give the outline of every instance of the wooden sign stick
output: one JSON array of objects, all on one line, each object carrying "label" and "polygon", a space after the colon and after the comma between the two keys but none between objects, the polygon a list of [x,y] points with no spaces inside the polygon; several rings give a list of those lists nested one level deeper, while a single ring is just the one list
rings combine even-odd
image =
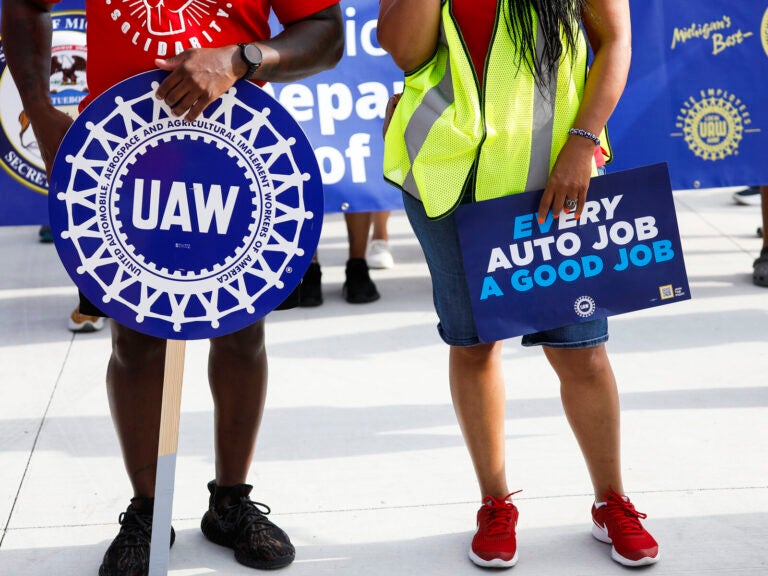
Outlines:
[{"label": "wooden sign stick", "polygon": [[149,576],[166,576],[168,569],[172,510],[179,429],[181,394],[182,388],[186,340],[167,340],[164,375],[156,479],[149,568]]}]

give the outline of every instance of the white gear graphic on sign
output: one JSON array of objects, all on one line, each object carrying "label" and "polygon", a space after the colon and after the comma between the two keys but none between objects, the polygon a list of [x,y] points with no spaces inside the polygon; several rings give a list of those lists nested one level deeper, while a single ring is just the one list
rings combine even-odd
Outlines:
[{"label": "white gear graphic on sign", "polygon": [[[269,289],[283,289],[282,274],[291,271],[290,262],[296,256],[305,256],[299,245],[302,229],[316,216],[305,205],[304,188],[312,176],[300,169],[294,156],[295,138],[284,136],[270,123],[270,108],[254,109],[236,97],[236,87],[220,97],[220,105],[193,123],[184,123],[174,116],[166,104],[154,98],[158,83],[153,82],[150,90],[132,99],[115,98],[115,109],[98,122],[87,123],[87,135],[75,154],[66,155],[65,160],[71,167],[66,190],[57,194],[56,199],[65,203],[68,226],[60,237],[71,246],[80,262],[75,273],[89,275],[103,290],[103,302],[117,301],[134,312],[137,324],[151,318],[169,322],[177,333],[187,324],[205,322],[215,329],[222,318],[238,311],[255,313],[254,302]],[[186,140],[200,140],[222,151],[242,173],[244,188],[251,194],[252,220],[232,243],[232,250],[219,259],[193,270],[171,270],[152,261],[132,244],[124,229],[118,204],[123,181],[131,167],[153,147]]]},{"label": "white gear graphic on sign", "polygon": [[573,308],[575,313],[582,318],[586,318],[590,316],[595,312],[596,308],[596,304],[593,298],[589,296],[585,295],[577,298],[574,303]]}]

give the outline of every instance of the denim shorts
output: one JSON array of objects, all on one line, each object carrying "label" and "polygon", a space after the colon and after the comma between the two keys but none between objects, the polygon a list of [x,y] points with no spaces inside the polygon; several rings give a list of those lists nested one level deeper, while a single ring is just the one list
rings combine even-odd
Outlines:
[{"label": "denim shorts", "polygon": [[[406,213],[416,236],[423,250],[432,280],[434,305],[439,319],[437,328],[442,339],[449,345],[463,347],[476,345],[480,343],[471,308],[471,302],[462,259],[455,216],[451,214],[439,220],[429,220],[421,203],[404,192],[403,200]],[[577,349],[597,346],[608,340],[607,319],[598,319],[526,335],[522,339],[522,346],[546,345],[551,347]]]}]

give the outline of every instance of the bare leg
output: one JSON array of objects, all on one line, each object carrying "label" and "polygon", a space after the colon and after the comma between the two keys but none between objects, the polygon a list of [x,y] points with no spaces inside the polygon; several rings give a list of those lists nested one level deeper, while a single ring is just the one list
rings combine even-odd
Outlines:
[{"label": "bare leg", "polygon": [[354,213],[345,213],[345,217],[348,235],[349,245],[349,259],[365,258],[369,231],[371,224],[371,212],[356,212]]},{"label": "bare leg", "polygon": [[621,494],[623,490],[620,457],[620,417],[618,393],[615,380],[604,344],[596,347],[580,349],[560,349],[543,346],[545,353],[561,381],[561,396],[566,415],[584,456],[590,475],[597,500],[601,500],[603,496],[611,487]]},{"label": "bare leg", "polygon": [[390,214],[390,211],[378,211],[372,213],[372,220],[373,224],[372,239],[375,240],[383,240],[388,241],[388,230],[387,225]]},{"label": "bare leg", "polygon": [[264,341],[264,319],[237,332],[211,340],[209,359],[209,380],[214,402],[216,461],[216,481],[219,486],[229,486],[245,483],[252,459],[265,402],[267,386],[267,359]]},{"label": "bare leg", "polygon": [[111,325],[112,351],[107,370],[107,390],[111,414],[122,450],[124,464],[136,497],[154,497],[156,469],[164,371],[165,349],[165,340],[142,334],[112,321]]},{"label": "bare leg", "polygon": [[502,342],[467,347],[450,347],[449,376],[454,408],[474,466],[482,496],[490,495],[501,499],[509,493],[505,469],[505,435],[504,431],[505,409],[505,392],[501,362]]}]

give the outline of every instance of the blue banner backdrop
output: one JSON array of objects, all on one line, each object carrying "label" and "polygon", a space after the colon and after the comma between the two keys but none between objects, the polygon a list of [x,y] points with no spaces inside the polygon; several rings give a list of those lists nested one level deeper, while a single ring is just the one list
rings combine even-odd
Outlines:
[{"label": "blue banner backdrop", "polygon": [[[608,126],[615,154],[614,171],[663,161],[669,164],[673,189],[768,183],[768,166],[759,155],[768,145],[768,3],[764,0],[701,0],[631,0],[634,51],[629,81],[621,101]],[[371,0],[344,0],[342,6],[345,22],[346,53],[338,68],[290,85],[273,84],[271,91],[300,123],[314,145],[326,189],[326,212],[380,210],[401,207],[400,193],[381,178],[383,144],[380,133],[387,97],[401,89],[403,76],[375,40],[378,3]],[[6,160],[0,173],[0,225],[45,223],[45,186],[25,181],[17,172],[25,167],[8,168]],[[21,110],[0,99],[0,115],[5,141],[13,140]],[[10,79],[0,50],[0,97]],[[63,0],[55,10],[84,9],[83,0]],[[2,159],[11,151],[4,145]],[[39,170],[28,173],[39,180]]]},{"label": "blue banner backdrop", "polygon": [[[382,125],[388,99],[392,94],[403,91],[403,74],[394,64],[389,56],[378,44],[376,34],[378,3],[372,0],[343,0],[342,7],[345,24],[345,52],[341,63],[333,69],[289,85],[271,84],[275,96],[298,120],[314,145],[323,178],[326,212],[348,211],[352,212],[384,210],[402,208],[402,199],[399,190],[386,183],[382,176],[383,150]],[[274,33],[279,32],[279,25],[273,22]]]},{"label": "blue banner backdrop", "polygon": [[563,213],[556,219],[550,214],[542,224],[536,215],[541,194],[532,192],[461,206],[456,214],[469,291],[479,336],[484,343],[689,299],[690,295],[667,168],[664,163],[592,178],[588,200],[579,220],[572,214]]},{"label": "blue banner backdrop", "polygon": [[609,124],[609,133],[616,157],[612,171],[664,161],[669,162],[672,189],[768,184],[768,165],[765,161],[765,152],[768,147],[768,3],[764,0],[709,0],[693,2],[686,0],[636,0],[631,2],[633,42],[632,64],[627,88]]}]

